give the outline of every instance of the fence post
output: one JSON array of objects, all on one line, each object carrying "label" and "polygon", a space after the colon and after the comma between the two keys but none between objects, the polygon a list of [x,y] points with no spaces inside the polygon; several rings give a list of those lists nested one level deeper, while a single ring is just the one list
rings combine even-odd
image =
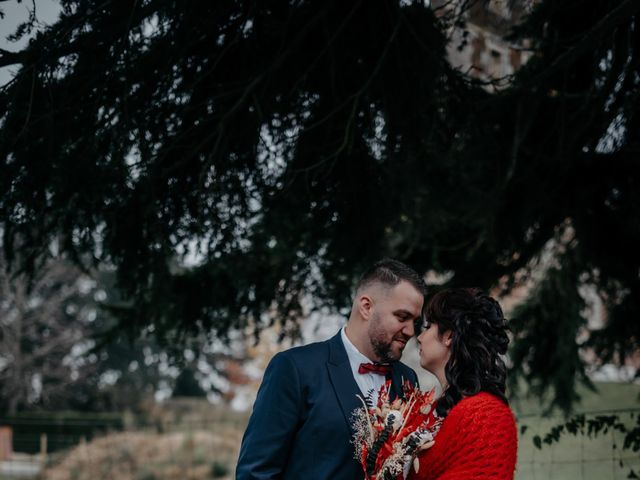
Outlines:
[{"label": "fence post", "polygon": [[45,467],[47,458],[47,434],[43,432],[40,436],[40,459],[42,467],[43,468]]},{"label": "fence post", "polygon": [[12,457],[13,453],[13,431],[11,426],[0,426],[0,460],[8,460]]}]

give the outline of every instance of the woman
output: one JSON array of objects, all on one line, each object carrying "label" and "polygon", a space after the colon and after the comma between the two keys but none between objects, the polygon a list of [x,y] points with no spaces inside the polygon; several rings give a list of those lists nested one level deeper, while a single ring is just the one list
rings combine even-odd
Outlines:
[{"label": "woman", "polygon": [[420,454],[418,473],[412,467],[409,480],[513,479],[516,461],[517,435],[515,420],[505,397],[506,367],[500,356],[506,353],[508,344],[505,319],[498,303],[490,297],[474,289],[451,289],[438,292],[425,307],[423,330],[418,337],[421,366],[435,375],[444,389],[435,410],[444,420],[433,446]]}]

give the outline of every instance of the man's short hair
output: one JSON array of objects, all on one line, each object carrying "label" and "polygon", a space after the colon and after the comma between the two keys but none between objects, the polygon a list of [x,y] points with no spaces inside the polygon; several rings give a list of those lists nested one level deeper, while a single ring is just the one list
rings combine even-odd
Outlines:
[{"label": "man's short hair", "polygon": [[356,292],[375,283],[380,283],[390,288],[396,286],[403,280],[408,282],[422,294],[426,296],[427,290],[425,282],[417,272],[403,263],[394,259],[386,258],[377,262],[361,276],[356,287]]}]

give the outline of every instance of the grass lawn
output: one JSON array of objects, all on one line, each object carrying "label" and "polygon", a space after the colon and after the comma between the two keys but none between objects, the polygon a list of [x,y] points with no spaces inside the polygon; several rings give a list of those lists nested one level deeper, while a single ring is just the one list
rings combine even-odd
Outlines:
[{"label": "grass lawn", "polygon": [[[532,439],[537,435],[544,436],[554,426],[563,422],[563,416],[542,417],[542,405],[531,399],[511,402],[516,414],[520,430],[518,464],[516,479],[521,480],[565,479],[602,480],[627,479],[632,467],[640,475],[640,455],[629,450],[622,451],[623,434],[612,429],[595,437],[565,434],[561,437],[559,442],[549,445],[542,443],[542,450],[535,447]],[[599,414],[618,413],[622,421],[627,425],[633,425],[640,414],[640,385],[612,383],[599,383],[597,392],[581,391],[582,401],[576,408],[576,413],[585,413],[587,419]]]}]

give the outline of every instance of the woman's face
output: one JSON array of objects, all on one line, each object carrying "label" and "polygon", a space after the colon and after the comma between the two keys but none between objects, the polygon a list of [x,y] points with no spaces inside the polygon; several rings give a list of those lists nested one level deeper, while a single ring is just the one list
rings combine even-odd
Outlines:
[{"label": "woman's face", "polygon": [[420,362],[423,368],[437,376],[442,383],[444,379],[444,371],[451,354],[451,339],[452,331],[440,332],[438,325],[425,320],[422,327],[422,332],[417,338],[419,346]]}]

